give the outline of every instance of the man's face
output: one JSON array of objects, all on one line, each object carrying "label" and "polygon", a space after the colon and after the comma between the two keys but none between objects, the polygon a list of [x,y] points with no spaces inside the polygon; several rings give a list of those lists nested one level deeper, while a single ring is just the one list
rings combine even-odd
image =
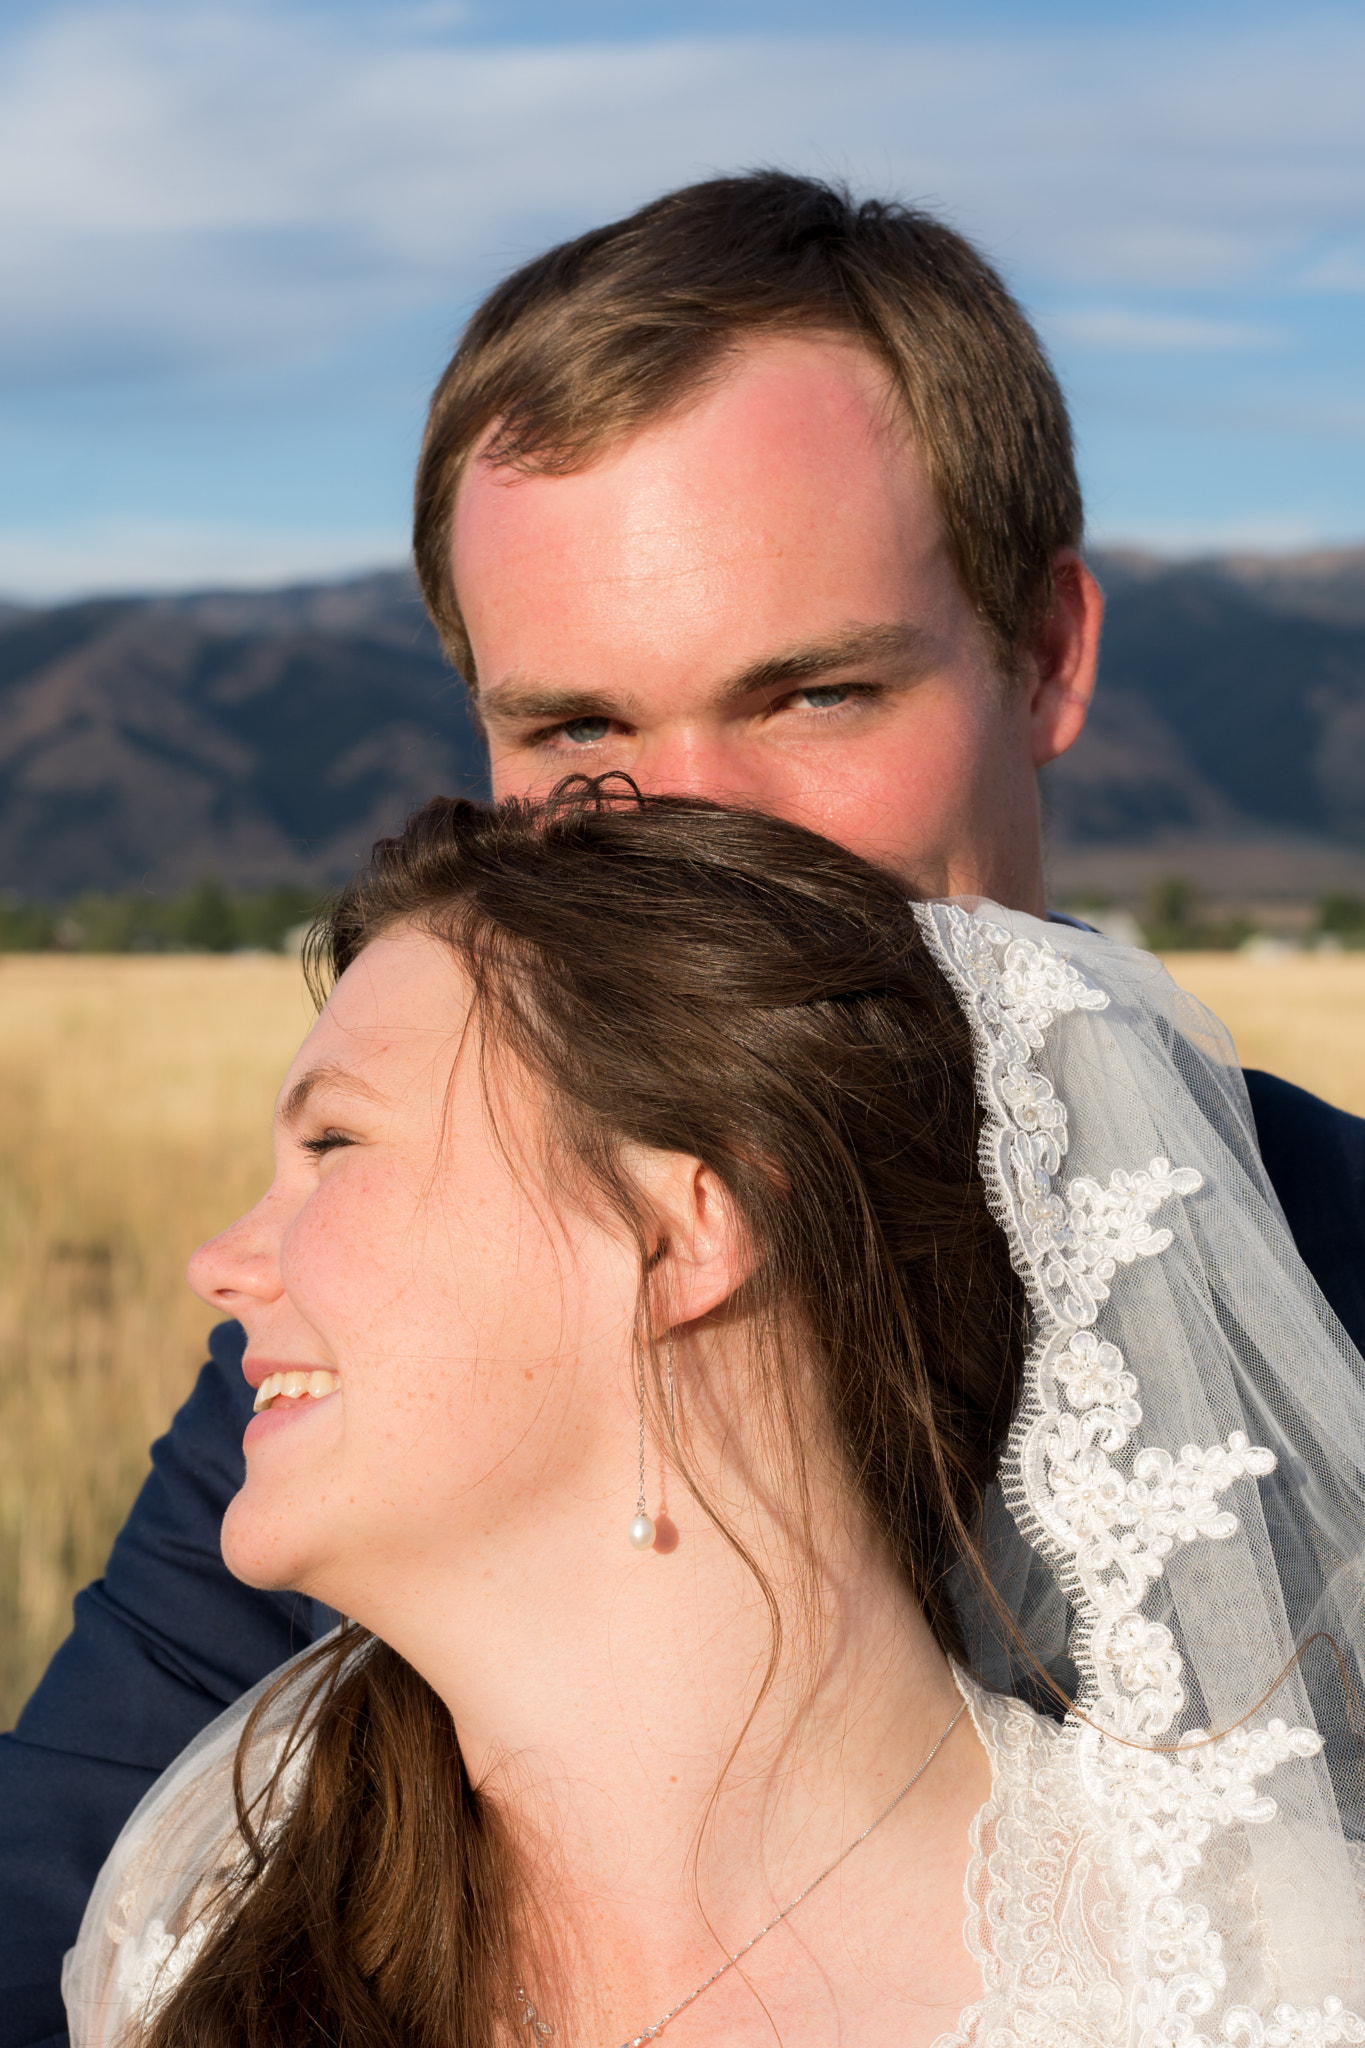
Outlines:
[{"label": "man's face", "polygon": [[752,345],[686,406],[576,474],[526,477],[476,464],[459,491],[452,534],[455,578],[474,652],[496,796],[545,793],[565,773],[625,769],[644,790],[694,793],[783,814],[901,872],[926,894],[981,893],[1033,910],[1043,907],[1036,768],[1071,743],[1085,715],[1098,627],[1098,594],[1078,563],[1064,564],[1061,604],[1018,680],[1002,678],[988,637],[955,580],[933,491],[890,402],[884,374],[862,348],[832,338],[770,338]]}]

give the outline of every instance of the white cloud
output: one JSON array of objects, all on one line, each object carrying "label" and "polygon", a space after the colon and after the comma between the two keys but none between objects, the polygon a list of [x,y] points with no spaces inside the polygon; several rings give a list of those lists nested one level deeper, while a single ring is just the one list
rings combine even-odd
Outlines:
[{"label": "white cloud", "polygon": [[1354,245],[1343,244],[1311,260],[1300,275],[1300,284],[1307,289],[1328,292],[1365,293],[1365,242],[1357,241]]},{"label": "white cloud", "polygon": [[85,367],[277,363],[422,309],[455,307],[522,254],[684,179],[763,160],[834,172],[941,207],[1039,292],[1211,288],[1281,275],[1352,232],[1365,204],[1365,159],[1357,85],[1365,55],[1365,24],[1334,17],[1328,44],[1299,22],[1231,37],[1190,26],[1140,34],[1104,26],[1064,35],[1031,22],[1012,34],[695,38],[535,47],[464,46],[408,8],[301,12],[276,3],[50,6],[11,39],[0,87],[0,236],[8,250],[0,359],[39,378]]},{"label": "white cloud", "polygon": [[1111,531],[1102,527],[1087,534],[1088,545],[1098,550],[1130,547],[1171,558],[1194,558],[1240,552],[1259,553],[1293,553],[1356,538],[1355,534],[1342,534],[1309,517],[1268,513],[1219,519],[1130,521]]},{"label": "white cloud", "polygon": [[1154,312],[1124,307],[1074,308],[1041,316],[1038,323],[1044,333],[1075,345],[1104,350],[1168,353],[1259,350],[1279,346],[1284,338],[1280,331],[1270,326],[1202,316]]},{"label": "white cloud", "polygon": [[314,534],[208,521],[129,518],[76,522],[63,526],[0,530],[0,597],[21,602],[51,602],[106,593],[273,587],[393,567],[408,558],[407,535],[395,530]]}]

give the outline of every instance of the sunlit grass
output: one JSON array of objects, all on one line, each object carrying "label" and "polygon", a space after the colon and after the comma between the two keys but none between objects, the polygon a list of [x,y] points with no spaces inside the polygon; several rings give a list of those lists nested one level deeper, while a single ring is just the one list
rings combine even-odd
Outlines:
[{"label": "sunlit grass", "polygon": [[7,1726],[69,1624],[71,1593],[100,1572],[111,1541],[147,1469],[147,1451],[193,1383],[212,1315],[184,1286],[184,1262],[195,1245],[246,1207],[269,1179],[269,1113],[276,1088],[311,1017],[296,963],[276,958],[73,958],[10,956],[0,962],[0,1726]]},{"label": "sunlit grass", "polygon": [[1267,1069],[1358,1115],[1365,1116],[1365,952],[1336,955],[1291,955],[1279,961],[1264,961],[1237,954],[1184,952],[1169,956],[1166,963],[1176,981],[1222,1018],[1234,1038],[1243,1066]]},{"label": "sunlit grass", "polygon": [[[147,1447],[191,1387],[212,1317],[184,1287],[183,1266],[192,1247],[247,1206],[269,1178],[269,1115],[274,1093],[311,1016],[296,964],[276,958],[10,956],[0,961],[0,1726],[8,1725],[68,1625],[71,1593],[101,1570],[110,1543],[147,1468]],[[1246,1063],[1263,1065],[1365,1115],[1365,955],[1261,963],[1235,956],[1180,954],[1169,962],[1178,980],[1225,1017]]]}]

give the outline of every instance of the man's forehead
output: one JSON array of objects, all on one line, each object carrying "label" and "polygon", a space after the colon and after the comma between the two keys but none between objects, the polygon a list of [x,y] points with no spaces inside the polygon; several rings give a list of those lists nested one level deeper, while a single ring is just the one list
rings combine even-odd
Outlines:
[{"label": "man's forehead", "polygon": [[[689,383],[625,432],[608,434],[571,468],[552,464],[549,473],[563,476],[609,466],[637,444],[649,447],[654,454],[708,433],[723,440],[740,414],[786,443],[829,423],[844,436],[889,435],[905,449],[910,443],[909,423],[900,389],[889,366],[857,335],[815,328],[737,335],[700,368]],[[505,466],[486,460],[484,452],[498,440],[499,423],[495,420],[480,438],[464,476],[479,474],[508,489],[546,471],[515,461]]]},{"label": "man's forehead", "polygon": [[[941,637],[942,612],[958,598],[934,493],[911,453],[878,440],[871,424],[880,400],[809,342],[797,345],[744,389],[738,372],[678,419],[654,424],[598,462],[565,475],[529,476],[510,483],[475,472],[457,500],[452,549],[455,580],[489,712],[494,687],[507,684],[525,699],[546,685],[656,696],[754,687],[748,673],[761,664],[806,660],[811,676],[826,668],[825,644],[856,627],[929,629]],[[556,702],[518,708],[517,716],[582,716],[583,706]]]},{"label": "man's forehead", "polygon": [[804,335],[762,339],[737,350],[687,399],[574,469],[549,473],[493,467],[476,459],[465,474],[454,508],[453,541],[457,570],[474,566],[484,544],[539,546],[560,520],[575,526],[576,558],[581,573],[629,569],[612,551],[628,536],[631,554],[646,552],[661,569],[673,550],[691,556],[710,535],[720,550],[735,536],[714,526],[717,516],[748,521],[759,506],[779,525],[795,484],[826,491],[840,473],[848,490],[872,477],[880,490],[893,475],[935,519],[938,505],[907,436],[890,376],[861,344],[835,337]]}]

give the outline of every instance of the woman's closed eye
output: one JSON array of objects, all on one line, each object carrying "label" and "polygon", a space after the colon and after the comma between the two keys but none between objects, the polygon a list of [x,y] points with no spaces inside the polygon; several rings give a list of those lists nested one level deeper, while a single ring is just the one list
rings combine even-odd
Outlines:
[{"label": "woman's closed eye", "polygon": [[334,1128],[329,1128],[316,1136],[301,1140],[301,1149],[316,1158],[320,1158],[328,1153],[341,1148],[353,1146],[357,1141],[350,1133]]}]

